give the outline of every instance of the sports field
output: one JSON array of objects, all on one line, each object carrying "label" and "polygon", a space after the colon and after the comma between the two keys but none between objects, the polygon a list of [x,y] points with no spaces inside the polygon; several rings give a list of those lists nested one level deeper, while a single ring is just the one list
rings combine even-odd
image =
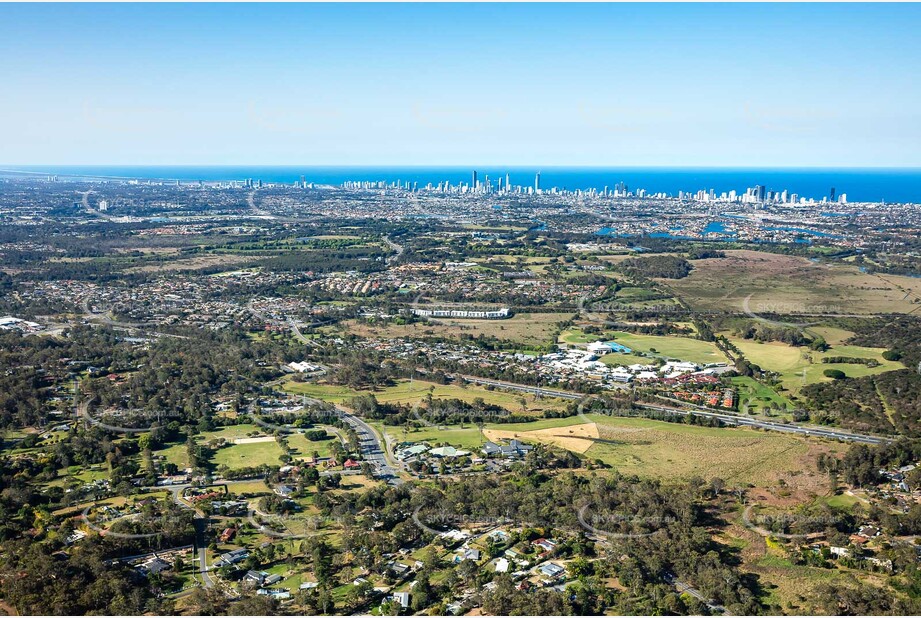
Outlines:
[{"label": "sports field", "polygon": [[[612,335],[608,340],[612,340],[629,348],[634,351],[663,357],[669,359],[674,359],[702,364],[727,362],[726,358],[713,343],[685,337],[645,335],[615,331],[606,335]],[[634,360],[630,355],[619,355],[624,356],[634,362],[642,362],[642,358]]]}]

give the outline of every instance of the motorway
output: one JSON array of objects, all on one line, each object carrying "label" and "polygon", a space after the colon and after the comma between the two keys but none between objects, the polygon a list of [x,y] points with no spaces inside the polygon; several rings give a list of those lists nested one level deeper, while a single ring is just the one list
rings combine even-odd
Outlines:
[{"label": "motorway", "polygon": [[382,237],[382,238],[389,247],[396,252],[395,255],[388,256],[386,259],[386,263],[390,264],[391,260],[399,258],[402,254],[404,250],[404,247],[393,241],[386,235]]},{"label": "motorway", "polygon": [[[789,433],[864,444],[877,445],[891,442],[889,438],[854,433],[838,430],[812,426],[785,424],[717,412],[680,408],[644,403],[635,403],[636,407],[658,411],[717,419],[729,425],[744,426],[770,431]],[[474,376],[458,375],[456,377],[472,383],[548,397],[555,397],[570,400],[580,400],[590,396],[574,392],[524,385]]]}]

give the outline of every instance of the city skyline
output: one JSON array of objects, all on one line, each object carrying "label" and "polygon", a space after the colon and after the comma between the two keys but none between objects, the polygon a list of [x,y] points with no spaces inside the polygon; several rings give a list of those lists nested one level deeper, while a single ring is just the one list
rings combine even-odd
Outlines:
[{"label": "city skyline", "polygon": [[0,112],[10,119],[0,151],[2,165],[31,164],[398,165],[569,166],[921,167],[920,86],[907,78],[921,59],[915,33],[921,13],[916,5],[403,5],[328,5],[4,5],[0,10],[0,39],[9,62],[0,71],[7,95],[0,103]]}]

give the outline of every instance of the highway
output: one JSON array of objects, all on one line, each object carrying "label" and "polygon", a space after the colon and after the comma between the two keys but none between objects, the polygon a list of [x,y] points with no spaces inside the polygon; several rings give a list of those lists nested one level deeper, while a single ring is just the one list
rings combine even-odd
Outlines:
[{"label": "highway", "polygon": [[404,250],[403,246],[396,243],[392,241],[389,237],[385,235],[382,239],[390,248],[396,252],[395,255],[388,256],[386,259],[386,263],[390,264],[391,260],[399,258],[402,254]]},{"label": "highway", "polygon": [[94,192],[90,190],[91,191],[79,192],[82,196],[82,205],[87,212],[103,219],[110,222],[116,220],[111,216],[92,208],[89,204],[89,194]]},{"label": "highway", "polygon": [[[672,407],[645,403],[635,403],[636,407],[658,411],[717,419],[729,425],[753,427],[764,430],[803,435],[873,445],[877,445],[891,442],[890,438],[867,435],[820,427],[779,423],[724,413]],[[548,397],[554,397],[577,401],[589,396],[574,392],[524,385],[474,376],[458,375],[456,377],[472,383]]]},{"label": "highway", "polygon": [[337,406],[341,419],[353,428],[358,436],[360,449],[364,459],[370,463],[375,469],[376,475],[386,479],[388,483],[395,485],[402,484],[403,480],[399,478],[398,471],[388,463],[386,455],[381,439],[375,430],[363,420],[344,409]]},{"label": "highway", "polygon": [[264,210],[257,207],[255,203],[255,197],[256,191],[254,188],[247,196],[247,204],[249,208],[256,216],[274,219],[274,215]]}]

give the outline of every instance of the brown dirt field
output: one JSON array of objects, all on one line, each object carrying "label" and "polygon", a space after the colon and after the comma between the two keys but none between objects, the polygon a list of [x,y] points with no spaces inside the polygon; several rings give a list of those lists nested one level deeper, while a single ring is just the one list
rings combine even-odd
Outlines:
[{"label": "brown dirt field", "polygon": [[512,438],[547,443],[558,446],[576,453],[584,453],[594,444],[594,440],[599,438],[599,433],[597,425],[593,423],[586,423],[582,424],[522,432],[505,430],[485,429],[483,434],[490,440],[506,440]]},{"label": "brown dirt field", "polygon": [[155,272],[185,270],[196,270],[208,268],[215,266],[231,266],[250,261],[253,259],[248,256],[236,255],[203,255],[196,257],[176,260],[142,266],[127,269],[123,272]]},{"label": "brown dirt field", "polygon": [[602,580],[606,588],[617,590],[623,592],[629,590],[615,577],[610,577]]},{"label": "brown dirt field", "polygon": [[[787,470],[771,472],[750,494],[751,501],[780,508],[791,508],[803,503],[810,502],[817,497],[828,495],[831,490],[830,481],[826,475],[817,471],[814,466],[820,453],[841,454],[841,449],[833,449],[821,444],[810,443],[807,452],[796,458],[794,465],[795,471]],[[785,485],[780,485],[781,479]]]},{"label": "brown dirt field", "polygon": [[597,256],[600,261],[616,264],[632,258],[642,258],[666,256],[674,256],[674,253],[648,253],[628,252],[630,253],[611,255],[599,255]]},{"label": "brown dirt field", "polygon": [[521,313],[505,320],[449,319],[432,320],[404,325],[393,324],[378,326],[363,324],[356,321],[350,321],[343,323],[349,332],[364,337],[381,337],[388,338],[438,336],[456,337],[466,334],[473,336],[482,335],[495,337],[501,340],[506,340],[525,347],[533,345],[546,345],[553,342],[559,329],[558,324],[572,318],[572,313]]},{"label": "brown dirt field", "polygon": [[693,261],[694,269],[687,278],[662,282],[695,308],[724,310],[728,307],[742,312],[745,299],[750,295],[749,308],[757,313],[819,313],[868,314],[912,311],[921,306],[921,279],[892,275],[863,274],[855,266],[844,264],[819,264],[802,257],[780,255],[748,250],[729,250],[724,258],[712,258]]}]

